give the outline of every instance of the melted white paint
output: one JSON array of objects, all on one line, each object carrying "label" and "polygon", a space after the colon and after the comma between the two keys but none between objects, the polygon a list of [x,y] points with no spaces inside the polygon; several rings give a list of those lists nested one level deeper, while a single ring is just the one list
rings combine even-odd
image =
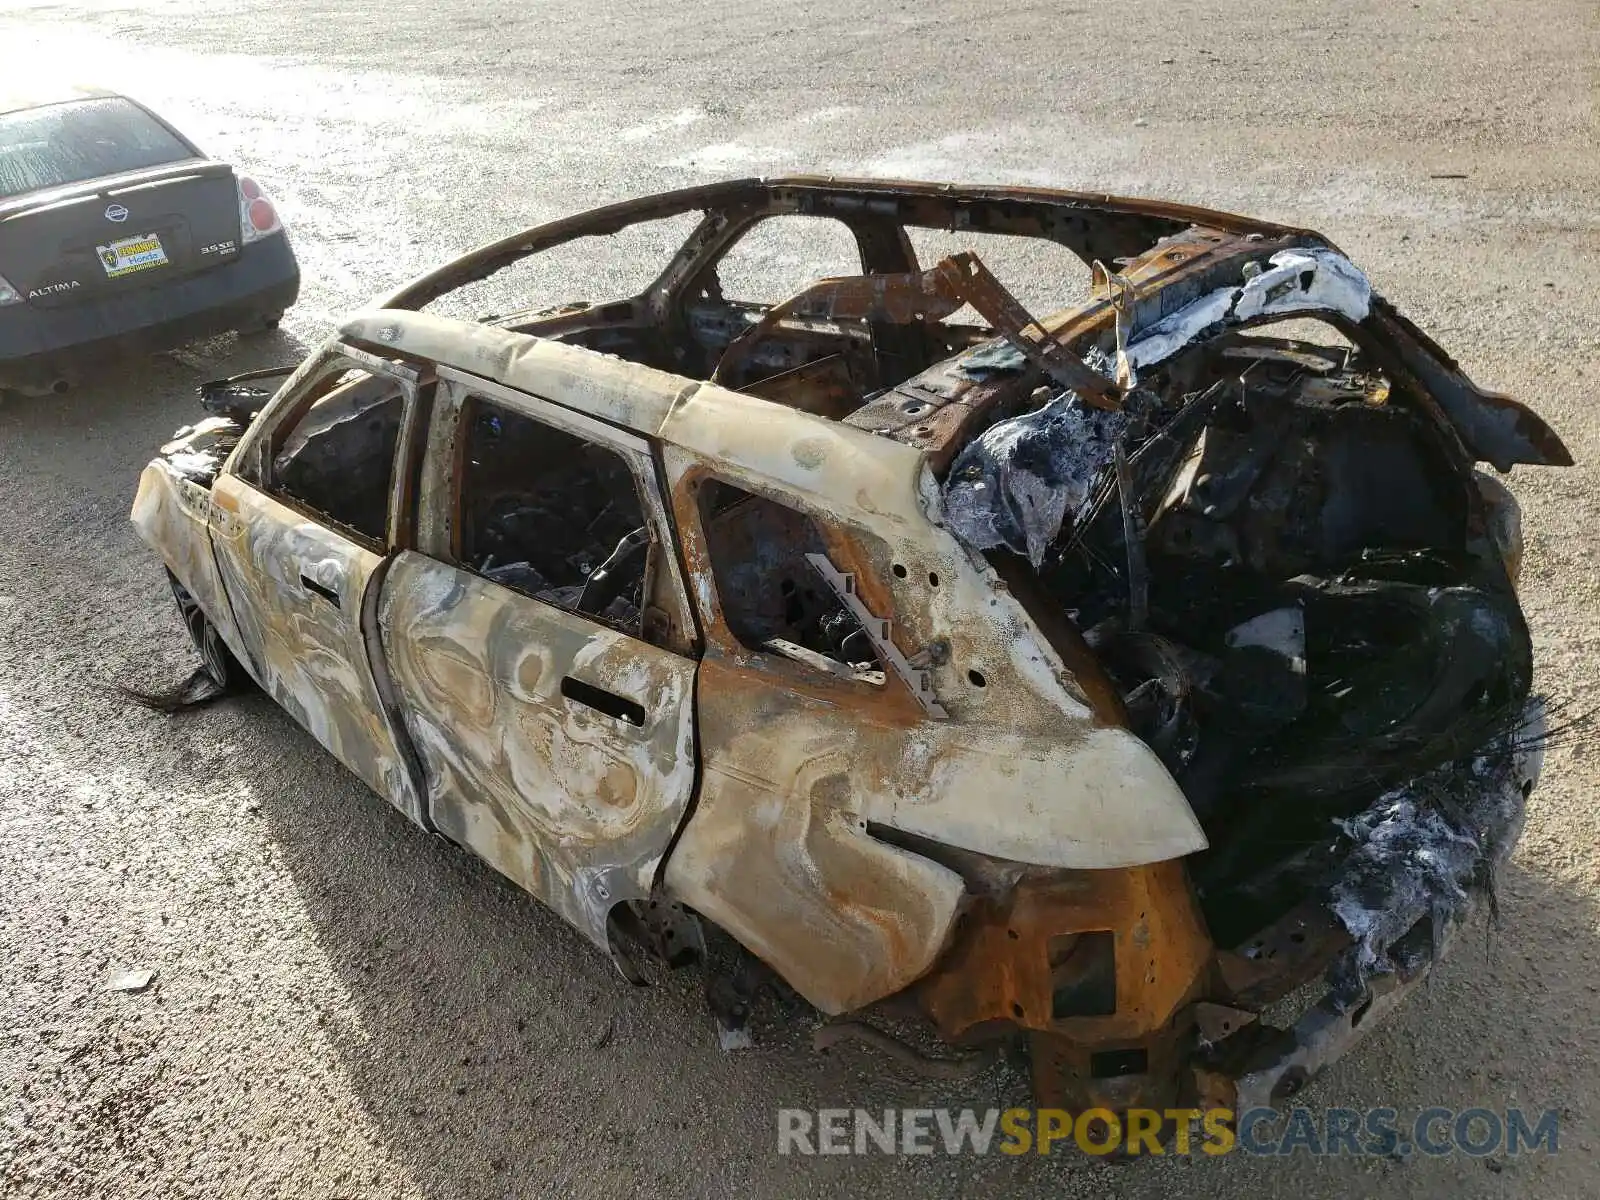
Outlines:
[{"label": "melted white paint", "polygon": [[1363,273],[1344,256],[1326,248],[1283,250],[1271,256],[1268,267],[1236,287],[1221,288],[1208,293],[1145,329],[1124,350],[1126,365],[1134,371],[1163,362],[1216,325],[1239,323],[1266,316],[1322,311],[1335,311],[1354,321],[1365,320],[1370,307],[1371,287]]}]

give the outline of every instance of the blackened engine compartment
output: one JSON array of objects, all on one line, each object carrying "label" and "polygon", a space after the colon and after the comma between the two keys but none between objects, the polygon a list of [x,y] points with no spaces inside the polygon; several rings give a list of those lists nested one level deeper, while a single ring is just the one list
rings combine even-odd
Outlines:
[{"label": "blackened engine compartment", "polygon": [[[1032,407],[997,424],[967,446],[951,467],[944,494],[953,530],[988,553],[1028,557],[1046,590],[1076,622],[1125,701],[1130,726],[1160,755],[1188,796],[1212,843],[1190,866],[1214,939],[1233,945],[1308,897],[1331,888],[1366,825],[1340,827],[1420,778],[1467,769],[1487,747],[1514,744],[1531,685],[1531,645],[1503,553],[1490,539],[1487,502],[1472,468],[1422,410],[1352,348],[1236,332],[1192,345],[1144,376],[1116,415],[1089,409],[1058,389],[1039,389]],[[1064,491],[1078,501],[1041,535],[1039,495]]]}]

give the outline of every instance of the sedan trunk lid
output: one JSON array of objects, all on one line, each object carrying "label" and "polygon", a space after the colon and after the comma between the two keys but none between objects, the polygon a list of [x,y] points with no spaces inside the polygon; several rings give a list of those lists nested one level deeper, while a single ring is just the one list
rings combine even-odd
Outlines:
[{"label": "sedan trunk lid", "polygon": [[0,273],[29,305],[57,306],[159,283],[164,280],[217,266],[238,258],[240,242],[239,196],[233,170],[225,163],[191,160],[158,168],[32,194],[0,203]]}]

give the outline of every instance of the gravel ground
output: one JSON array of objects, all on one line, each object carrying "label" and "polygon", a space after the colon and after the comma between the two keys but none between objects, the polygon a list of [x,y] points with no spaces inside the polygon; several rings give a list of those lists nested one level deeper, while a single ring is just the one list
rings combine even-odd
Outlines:
[{"label": "gravel ground", "polygon": [[[1467,934],[1425,992],[1304,1096],[1309,1105],[1559,1108],[1561,1153],[1520,1159],[1150,1160],[1116,1170],[1074,1158],[779,1158],[775,1108],[1014,1102],[1020,1083],[1008,1074],[931,1087],[857,1048],[814,1057],[805,1014],[771,1003],[759,1012],[755,1051],[722,1055],[691,978],[636,992],[557,920],[459,852],[410,829],[264,700],[235,701],[173,720],[126,707],[111,682],[167,682],[191,663],[156,564],[125,523],[138,470],[172,427],[193,420],[192,386],[211,375],[297,358],[365,297],[453,252],[525,224],[608,200],[727,175],[798,170],[1011,180],[1167,196],[1323,229],[1483,382],[1530,399],[1565,436],[1579,467],[1514,475],[1529,538],[1523,590],[1546,694],[1588,705],[1600,632],[1600,427],[1592,408],[1600,366],[1600,135],[1594,111],[1600,27],[1592,0],[1345,0],[1175,6],[1144,0],[1092,8],[1010,2],[752,4],[463,0],[195,5],[168,1],[9,3],[0,19],[6,68],[104,82],[143,97],[213,152],[250,164],[277,194],[307,275],[303,302],[265,342],[218,338],[56,397],[0,408],[0,1195],[23,1197],[457,1197],[662,1194],[1140,1196],[1592,1196],[1598,1193],[1600,907],[1595,748],[1575,741],[1551,752],[1525,837],[1501,886],[1499,928]],[[628,270],[626,247],[567,259],[527,286],[571,297]],[[144,994],[107,992],[113,974],[135,966],[157,972]]]}]

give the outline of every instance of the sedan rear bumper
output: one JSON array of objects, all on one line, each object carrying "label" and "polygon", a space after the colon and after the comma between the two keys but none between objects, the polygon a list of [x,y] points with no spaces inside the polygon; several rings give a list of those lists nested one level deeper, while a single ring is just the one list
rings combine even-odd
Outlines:
[{"label": "sedan rear bumper", "polygon": [[21,305],[0,309],[0,386],[47,386],[56,379],[76,377],[107,359],[162,350],[230,330],[292,306],[298,295],[301,274],[287,237],[278,234],[245,247],[234,262],[137,291],[51,308]]}]

